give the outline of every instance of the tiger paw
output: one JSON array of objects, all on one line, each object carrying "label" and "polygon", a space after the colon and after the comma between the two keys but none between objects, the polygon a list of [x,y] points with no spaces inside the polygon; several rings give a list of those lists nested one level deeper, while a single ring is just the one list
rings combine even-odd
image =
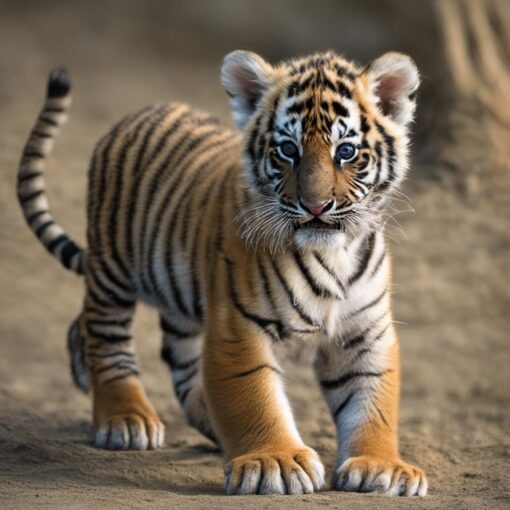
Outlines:
[{"label": "tiger paw", "polygon": [[164,438],[164,426],[157,416],[150,416],[130,413],[128,414],[119,414],[111,416],[97,425],[96,424],[95,431],[94,443],[96,447],[112,450],[140,450],[155,449],[162,446]]},{"label": "tiger paw", "polygon": [[122,383],[99,387],[94,389],[94,444],[98,447],[113,450],[138,450],[155,449],[162,446],[164,439],[164,426],[147,398],[139,381],[122,381]]},{"label": "tiger paw", "polygon": [[388,495],[405,496],[426,496],[428,485],[424,471],[400,460],[387,460],[369,456],[351,457],[335,470],[333,477],[333,488],[340,491],[374,492]]},{"label": "tiger paw", "polygon": [[235,458],[225,468],[225,490],[228,495],[263,494],[302,494],[313,493],[324,486],[324,468],[316,452],[308,447],[299,447],[294,449],[271,452],[264,451],[259,453],[255,452]]}]

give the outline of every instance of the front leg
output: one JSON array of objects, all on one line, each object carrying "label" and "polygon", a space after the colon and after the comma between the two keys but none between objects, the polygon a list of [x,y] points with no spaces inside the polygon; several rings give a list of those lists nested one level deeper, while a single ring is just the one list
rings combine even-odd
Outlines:
[{"label": "front leg", "polygon": [[316,369],[321,386],[329,404],[337,429],[338,450],[336,467],[332,479],[334,489],[346,491],[375,492],[391,495],[424,496],[427,491],[427,480],[423,471],[401,460],[398,451],[399,356],[398,344],[390,316],[386,316],[361,335],[357,334],[339,346],[331,344],[324,349],[316,364]]},{"label": "front leg", "polygon": [[255,317],[242,316],[241,311],[230,303],[210,310],[209,327],[204,348],[204,386],[213,424],[226,455],[225,486],[227,494],[292,494],[311,493],[323,486],[324,469],[315,451],[305,446],[297,430],[282,384],[282,372],[272,355],[269,339],[254,321]]}]

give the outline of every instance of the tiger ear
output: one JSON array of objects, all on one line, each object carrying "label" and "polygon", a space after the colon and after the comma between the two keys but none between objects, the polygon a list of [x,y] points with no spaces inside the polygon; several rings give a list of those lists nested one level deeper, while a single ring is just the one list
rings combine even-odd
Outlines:
[{"label": "tiger ear", "polygon": [[389,117],[398,124],[406,127],[413,119],[416,106],[415,100],[420,81],[418,70],[413,60],[407,55],[396,52],[387,52],[370,63],[363,73],[368,79],[370,90],[375,97],[383,114]]},{"label": "tiger ear", "polygon": [[242,128],[255,110],[258,102],[270,83],[274,68],[261,57],[255,53],[246,51],[237,50],[228,54],[224,59],[221,71],[221,80],[222,84],[230,98],[234,120],[238,127]]}]

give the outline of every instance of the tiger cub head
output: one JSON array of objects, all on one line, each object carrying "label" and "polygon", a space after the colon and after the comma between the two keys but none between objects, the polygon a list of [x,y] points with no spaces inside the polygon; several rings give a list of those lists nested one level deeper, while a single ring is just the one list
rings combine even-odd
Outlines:
[{"label": "tiger cub head", "polygon": [[250,199],[239,216],[242,235],[249,242],[262,242],[275,250],[292,244],[304,247],[336,247],[381,225],[385,205],[404,177],[408,166],[408,127],[414,116],[416,91],[419,85],[418,70],[410,57],[400,53],[385,53],[363,69],[332,52],[322,53],[272,66],[257,54],[245,51],[234,51],[225,57],[221,73],[222,83],[230,98],[234,119],[244,136],[243,154],[246,180]]}]

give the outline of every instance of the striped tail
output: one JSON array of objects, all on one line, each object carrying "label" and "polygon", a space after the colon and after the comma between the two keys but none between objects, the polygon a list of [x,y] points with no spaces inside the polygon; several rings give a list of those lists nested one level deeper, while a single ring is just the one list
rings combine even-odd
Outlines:
[{"label": "striped tail", "polygon": [[55,221],[51,215],[45,189],[45,184],[43,175],[46,165],[46,159],[51,151],[55,137],[60,127],[66,121],[68,109],[71,103],[70,82],[68,74],[65,70],[57,69],[50,73],[46,101],[24,148],[18,172],[17,187],[17,195],[25,218],[29,226],[36,236],[49,252],[55,256],[63,266],[78,274],[84,274],[85,256],[84,250],[74,243]]}]

